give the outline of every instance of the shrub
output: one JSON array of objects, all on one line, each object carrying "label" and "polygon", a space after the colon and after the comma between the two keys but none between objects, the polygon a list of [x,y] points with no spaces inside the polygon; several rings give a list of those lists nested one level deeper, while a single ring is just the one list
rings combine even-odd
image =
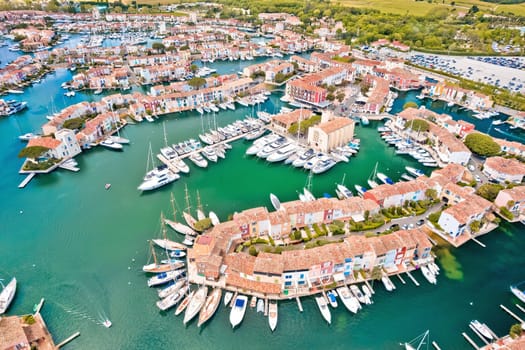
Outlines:
[{"label": "shrub", "polygon": [[435,225],[438,221],[441,215],[441,211],[440,211],[433,213],[429,215],[428,220]]},{"label": "shrub", "polygon": [[253,256],[257,256],[258,254],[258,252],[255,246],[251,246],[249,249],[249,254]]},{"label": "shrub", "polygon": [[502,151],[500,147],[489,135],[478,133],[470,133],[465,139],[465,144],[472,152],[482,156],[490,157],[498,154]]},{"label": "shrub", "polygon": [[295,231],[294,233],[294,237],[296,240],[300,240],[302,238],[301,236],[301,232],[299,231]]},{"label": "shrub", "polygon": [[476,194],[492,202],[494,201],[500,191],[504,189],[504,186],[497,184],[487,183],[482,185],[477,189]]},{"label": "shrub", "polygon": [[211,227],[212,223],[210,218],[205,218],[205,219],[197,221],[194,226],[197,231],[201,232]]},{"label": "shrub", "polygon": [[514,215],[510,212],[508,208],[504,207],[500,207],[500,214],[509,220],[513,220],[514,219]]}]

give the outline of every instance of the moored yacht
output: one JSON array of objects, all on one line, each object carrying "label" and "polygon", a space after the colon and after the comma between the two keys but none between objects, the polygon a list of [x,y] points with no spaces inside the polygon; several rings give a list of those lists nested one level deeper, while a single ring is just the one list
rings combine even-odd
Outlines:
[{"label": "moored yacht", "polygon": [[202,156],[199,152],[196,152],[189,157],[189,158],[193,163],[199,167],[204,168],[208,166],[208,162]]},{"label": "moored yacht", "polygon": [[318,162],[314,165],[312,169],[312,173],[316,174],[320,174],[325,172],[330,169],[338,163],[332,158],[328,156],[324,156],[326,157],[321,157]]},{"label": "moored yacht", "polygon": [[340,298],[347,309],[354,314],[358,312],[361,307],[359,301],[354,297],[350,291],[347,286],[343,286],[336,289]]},{"label": "moored yacht", "polygon": [[217,162],[218,158],[217,154],[214,148],[210,147],[211,146],[207,146],[203,148],[202,153],[208,160],[213,162]]},{"label": "moored yacht", "polygon": [[366,188],[357,184],[354,187],[359,195],[361,196],[365,195],[364,194],[367,190]]},{"label": "moored yacht", "polygon": [[341,184],[337,184],[337,187],[336,187],[339,192],[345,198],[349,198],[353,196],[353,193],[345,186]]},{"label": "moored yacht", "polygon": [[107,139],[100,142],[100,145],[105,147],[108,148],[116,150],[122,150],[123,148],[123,146],[119,143],[114,142],[108,139]]},{"label": "moored yacht", "polygon": [[211,318],[216,311],[220,303],[221,298],[222,294],[222,289],[217,286],[207,298],[204,305],[201,309],[199,314],[198,327],[199,327]]},{"label": "moored yacht", "polygon": [[307,161],[311,159],[315,154],[315,151],[311,148],[306,150],[305,151],[300,153],[296,159],[292,162],[292,166],[297,167],[303,167]]},{"label": "moored yacht", "polygon": [[418,177],[424,175],[424,173],[420,170],[412,167],[406,166],[405,168],[409,174],[415,177]]},{"label": "moored yacht", "polygon": [[316,302],[323,318],[329,323],[327,324],[331,324],[331,314],[327,304],[327,302],[323,295],[315,297]]},{"label": "moored yacht", "polygon": [[153,173],[150,171],[146,176],[143,182],[138,186],[138,190],[143,191],[147,191],[156,189],[175,181],[181,177],[174,173],[166,167],[159,166],[152,171],[157,171]]},{"label": "moored yacht", "polygon": [[392,181],[389,177],[382,173],[377,173],[376,175],[379,180],[385,184],[390,184],[390,185],[394,184],[393,179]]},{"label": "moored yacht", "polygon": [[17,286],[17,282],[16,278],[12,278],[10,282],[4,287],[0,293],[0,315],[4,314],[10,305],[15,295]]},{"label": "moored yacht", "polygon": [[190,169],[188,165],[180,158],[177,158],[172,161],[172,162],[178,170],[184,173],[189,173]]},{"label": "moored yacht", "polygon": [[179,291],[169,295],[163,299],[158,301],[157,302],[156,304],[159,309],[164,311],[176,305],[183,298],[184,298],[186,292],[187,292],[188,288],[187,286],[183,286]]},{"label": "moored yacht", "polygon": [[284,160],[297,151],[297,147],[295,144],[291,143],[280,148],[275,152],[269,155],[266,159],[267,161],[272,162],[278,162]]},{"label": "moored yacht", "polygon": [[186,309],[186,310],[183,322],[185,324],[195,317],[205,303],[208,290],[208,286],[201,286],[197,291],[191,299]]},{"label": "moored yacht", "polygon": [[232,328],[234,328],[241,323],[244,317],[246,309],[248,302],[248,297],[247,297],[243,295],[238,295],[234,301],[234,304],[231,310],[230,315],[230,322],[232,326]]},{"label": "moored yacht", "polygon": [[147,283],[149,287],[155,286],[169,282],[170,280],[174,280],[178,278],[184,274],[186,270],[182,269],[178,269],[180,270],[175,270],[162,273],[159,274],[150,278]]},{"label": "moored yacht", "polygon": [[269,325],[271,330],[274,331],[277,325],[278,319],[278,305],[276,300],[274,301],[270,301],[268,308],[268,317]]}]

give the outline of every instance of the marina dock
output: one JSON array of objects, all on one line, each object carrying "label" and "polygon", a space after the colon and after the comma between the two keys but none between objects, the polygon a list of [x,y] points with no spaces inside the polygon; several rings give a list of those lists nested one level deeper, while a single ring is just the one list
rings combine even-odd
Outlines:
[{"label": "marina dock", "polygon": [[299,297],[296,297],[297,304],[300,312],[303,312],[303,308]]},{"label": "marina dock", "polygon": [[77,332],[73,334],[69,337],[67,338],[57,345],[57,348],[61,348],[62,347],[73,340],[77,337],[80,336],[80,332],[77,331]]},{"label": "marina dock", "polygon": [[402,283],[402,284],[406,284],[405,280],[402,278],[400,274],[396,274],[396,275]]},{"label": "marina dock", "polygon": [[406,271],[406,273],[416,286],[420,286],[420,285],[416,279],[414,278],[410,272],[411,271]]},{"label": "marina dock", "polygon": [[432,346],[437,350],[441,350],[441,349],[438,344],[434,341],[432,341]]},{"label": "marina dock", "polygon": [[479,348],[475,342],[464,332],[461,333],[464,338],[474,347],[474,349],[478,350]]},{"label": "marina dock", "polygon": [[483,341],[486,345],[489,345],[489,342],[483,337],[485,336],[482,336],[474,326],[471,325],[473,324],[469,324],[469,328]]},{"label": "marina dock", "polygon": [[525,313],[525,308],[521,307],[519,304],[515,304],[515,306],[519,309],[524,313]]},{"label": "marina dock", "polygon": [[33,172],[26,176],[26,177],[18,186],[18,188],[23,188],[32,180],[35,175],[36,177],[36,173]]},{"label": "marina dock", "polygon": [[509,309],[503,305],[501,304],[500,303],[500,307],[510,315],[522,324],[525,324],[525,321],[519,317]]},{"label": "marina dock", "polygon": [[77,167],[72,165],[65,164],[61,164],[60,166],[59,164],[59,168],[67,170],[74,172],[77,172],[81,169]]}]

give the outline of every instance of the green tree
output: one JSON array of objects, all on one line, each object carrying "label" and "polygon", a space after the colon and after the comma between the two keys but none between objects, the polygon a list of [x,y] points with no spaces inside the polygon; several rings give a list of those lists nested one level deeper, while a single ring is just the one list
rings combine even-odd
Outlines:
[{"label": "green tree", "polygon": [[197,90],[206,85],[206,79],[199,77],[194,77],[187,82],[188,85]]},{"label": "green tree", "polygon": [[477,220],[473,221],[472,221],[469,226],[472,233],[476,233],[480,231],[481,226],[481,222]]},{"label": "green tree", "polygon": [[191,72],[194,73],[198,70],[198,66],[196,64],[192,64],[190,67]]},{"label": "green tree", "polygon": [[476,194],[492,202],[494,201],[500,191],[504,189],[504,186],[503,186],[499,184],[486,183],[482,185],[477,189]]},{"label": "green tree", "polygon": [[430,188],[426,190],[425,193],[426,198],[433,200],[437,199],[437,195],[438,195],[436,190],[431,188]]},{"label": "green tree", "polygon": [[472,152],[481,156],[490,157],[499,154],[501,150],[500,146],[488,135],[479,133],[470,133],[465,139],[464,143]]},{"label": "green tree", "polygon": [[21,158],[26,158],[35,159],[41,156],[50,149],[42,146],[31,146],[29,147],[24,148],[19,152],[18,157]]},{"label": "green tree", "polygon": [[78,129],[77,130],[82,128],[84,124],[84,120],[81,118],[73,118],[65,121],[63,125],[64,128],[74,130]]},{"label": "green tree", "polygon": [[253,246],[250,246],[249,250],[249,254],[253,256],[257,256],[258,255],[258,251],[255,246],[251,245]]},{"label": "green tree", "polygon": [[509,333],[510,337],[513,339],[517,338],[521,336],[523,332],[523,330],[520,324],[515,324],[511,326]]},{"label": "green tree", "polygon": [[410,102],[406,102],[403,106],[403,110],[407,109],[408,108],[418,108],[418,107],[417,103],[416,103],[412,101],[408,101]]},{"label": "green tree", "polygon": [[413,120],[405,124],[405,128],[409,128],[413,130],[414,131],[421,132],[425,132],[429,130],[430,126],[428,122],[424,120],[420,119],[413,119]]},{"label": "green tree", "polygon": [[346,95],[345,94],[343,91],[339,91],[336,95],[336,99],[341,103],[342,103]]},{"label": "green tree", "polygon": [[207,218],[205,218],[205,219],[197,221],[194,226],[197,231],[201,232],[211,227],[212,224],[211,219]]},{"label": "green tree", "polygon": [[161,53],[165,52],[165,45],[160,42],[154,42],[152,45],[152,49],[158,52],[162,52]]}]

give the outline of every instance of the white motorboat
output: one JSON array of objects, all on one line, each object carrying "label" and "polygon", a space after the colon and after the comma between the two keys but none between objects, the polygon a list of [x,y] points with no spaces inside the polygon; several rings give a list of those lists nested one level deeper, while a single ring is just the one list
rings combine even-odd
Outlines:
[{"label": "white motorboat", "polygon": [[331,324],[331,314],[326,300],[323,295],[315,297],[316,302],[323,318],[329,323],[327,324]]},{"label": "white motorboat", "polygon": [[265,303],[263,299],[258,299],[257,304],[257,309],[256,307],[257,313],[263,313],[265,308]]},{"label": "white motorboat", "polygon": [[222,294],[222,289],[217,286],[207,298],[201,310],[199,315],[198,326],[199,327],[212,317],[216,311],[220,303],[221,298]]},{"label": "white motorboat", "polygon": [[3,287],[2,291],[0,293],[0,315],[4,314],[10,305],[15,295],[17,287],[17,282],[16,278],[12,278],[10,282],[5,286],[1,283]]},{"label": "white motorboat", "polygon": [[197,291],[191,299],[186,309],[186,310],[183,322],[185,324],[195,317],[205,303],[208,291],[208,286],[201,286]]},{"label": "white motorboat", "polygon": [[420,268],[423,275],[428,282],[432,284],[436,284],[437,282],[436,278],[432,272],[425,266],[421,266]]},{"label": "white motorboat", "polygon": [[287,139],[283,137],[279,137],[279,139],[271,143],[266,145],[258,152],[257,151],[257,156],[261,158],[266,158],[273,153],[286,146],[291,142],[287,140]]},{"label": "white motorboat", "polygon": [[386,275],[382,277],[381,280],[384,286],[387,291],[392,292],[395,288],[395,286],[389,278]]},{"label": "white motorboat", "polygon": [[358,312],[361,307],[359,301],[352,294],[348,288],[348,287],[344,286],[337,288],[337,290],[338,294],[343,303],[348,310],[354,314]]},{"label": "white motorboat", "polygon": [[299,154],[297,158],[292,162],[292,166],[297,167],[303,167],[311,158],[315,156],[315,152],[314,150],[310,148]]},{"label": "white motorboat", "polygon": [[164,311],[176,305],[183,298],[184,298],[186,291],[187,293],[188,287],[186,286],[182,288],[177,292],[169,295],[163,299],[158,301],[157,302],[156,304],[159,309]]},{"label": "white motorboat", "polygon": [[278,320],[278,305],[276,300],[270,302],[268,308],[268,320],[270,328],[273,332],[276,328]]},{"label": "white motorboat", "polygon": [[353,197],[353,193],[345,186],[341,184],[337,184],[337,189],[341,194],[344,198],[348,198]]},{"label": "white motorboat", "polygon": [[372,302],[372,293],[371,291],[365,283],[363,286],[362,284],[362,289],[364,294],[370,301],[371,304]]},{"label": "white motorboat", "polygon": [[183,173],[189,173],[190,169],[188,165],[180,158],[177,158],[172,161],[173,164],[177,169]]},{"label": "white motorboat", "polygon": [[268,144],[273,142],[279,139],[280,137],[279,135],[275,134],[271,134],[264,137],[260,138],[253,142],[252,146],[251,146],[246,150],[245,154],[248,155],[254,155],[258,153],[263,148]]},{"label": "white motorboat", "polygon": [[500,125],[504,123],[504,121],[502,120],[494,120],[493,122],[492,120],[492,125]]},{"label": "white motorboat", "polygon": [[197,107],[196,110],[198,113],[203,114],[204,114],[204,110],[200,107]]},{"label": "white motorboat", "polygon": [[447,104],[448,107],[451,107],[455,105],[456,104],[452,101],[449,101]]},{"label": "white motorboat", "polygon": [[272,205],[273,206],[275,210],[280,210],[281,206],[281,204],[277,196],[271,193],[270,194],[270,198]]},{"label": "white motorboat", "polygon": [[234,301],[234,304],[231,310],[230,315],[230,322],[232,326],[232,328],[234,328],[241,323],[244,317],[246,309],[248,302],[248,297],[247,297],[243,295],[238,295]]},{"label": "white motorboat", "polygon": [[208,164],[207,160],[203,158],[201,154],[198,152],[196,152],[189,157],[189,158],[193,163],[199,167],[204,168],[205,168],[209,165]]},{"label": "white motorboat", "polygon": [[19,140],[24,141],[28,141],[34,138],[38,137],[39,136],[33,133],[27,133],[19,136],[18,135]]},{"label": "white motorboat", "polygon": [[177,153],[171,146],[167,146],[160,149],[160,153],[161,155],[169,160],[173,159],[177,157]]},{"label": "white motorboat", "polygon": [[[176,250],[171,251],[169,254],[170,257],[175,258],[181,258],[187,255],[186,254],[183,250],[176,249]],[[184,248],[185,250],[186,248],[185,246],[181,244]]]},{"label": "white motorboat", "polygon": [[174,280],[180,277],[185,273],[185,269],[178,269],[180,270],[175,270],[158,274],[150,278],[147,283],[149,287],[160,285],[169,282],[170,280]]},{"label": "white motorboat", "polygon": [[214,226],[219,225],[220,223],[220,221],[218,217],[214,212],[210,211],[209,214],[208,214],[211,221]]},{"label": "white motorboat", "polygon": [[375,188],[379,186],[379,184],[375,181],[371,179],[368,179],[367,182],[370,187],[371,188]]},{"label": "white motorboat", "polygon": [[357,285],[353,284],[349,286],[352,293],[358,300],[361,304],[367,304],[365,296],[363,294]]},{"label": "white motorboat", "polygon": [[218,158],[218,157],[215,151],[212,147],[208,146],[207,146],[203,149],[202,153],[208,160],[213,162],[217,162]]},{"label": "white motorboat", "polygon": [[[149,176],[147,174],[147,178],[138,186],[138,190],[143,191],[147,191],[156,189],[175,181],[181,177],[179,175],[172,172],[167,167],[154,174]],[[158,169],[159,167],[155,168]]]},{"label": "white motorboat", "polygon": [[111,135],[113,136],[109,136],[108,139],[109,140],[114,143],[125,144],[129,144],[130,142],[130,140],[123,137],[116,135],[118,136]]},{"label": "white motorboat", "polygon": [[357,184],[355,185],[354,186],[354,187],[359,195],[361,196],[365,195],[364,194],[367,190],[366,188]]},{"label": "white motorboat", "polygon": [[406,166],[405,168],[409,174],[417,178],[418,177],[424,175],[424,173],[420,170],[412,167]]},{"label": "white motorboat", "polygon": [[102,324],[104,327],[109,328],[112,326],[112,322],[108,319],[105,319]]},{"label": "white motorboat", "polygon": [[178,269],[184,267],[184,262],[180,262],[178,261],[176,262],[163,264],[159,264],[155,262],[150,264],[145,265],[143,266],[143,270],[144,272],[155,273],[167,272],[169,271]]},{"label": "white motorboat", "polygon": [[320,158],[319,159],[312,168],[312,173],[316,174],[320,174],[325,172],[330,169],[338,163],[332,158],[328,156],[325,156]]},{"label": "white motorboat", "polygon": [[266,129],[264,128],[258,128],[260,129],[256,129],[249,132],[244,136],[244,139],[249,141],[252,140],[258,139],[260,137],[266,132]]},{"label": "white motorboat", "polygon": [[174,293],[181,289],[183,286],[187,284],[187,280],[185,279],[180,279],[168,286],[159,290],[158,291],[158,297],[162,299],[169,295]]},{"label": "white motorboat", "polygon": [[331,151],[333,152],[330,152],[330,156],[334,159],[338,161],[341,161],[347,163],[349,162],[349,158],[343,154],[335,151]]},{"label": "white motorboat", "polygon": [[331,290],[326,293],[327,295],[328,301],[333,308],[337,308],[338,307],[337,298],[337,293],[335,290]]},{"label": "white motorboat", "polygon": [[277,162],[282,161],[289,157],[291,155],[296,152],[297,148],[296,144],[290,143],[280,148],[275,152],[274,152],[267,157],[266,160],[270,162]]},{"label": "white motorboat", "polygon": [[231,292],[226,292],[224,296],[224,305],[227,306],[230,302],[234,294]]},{"label": "white motorboat", "polygon": [[108,148],[116,150],[122,150],[123,148],[124,147],[120,144],[112,141],[108,139],[107,139],[100,142],[100,145],[105,147]]},{"label": "white motorboat", "polygon": [[493,338],[493,336],[490,331],[486,325],[481,323],[477,320],[472,320],[470,323],[470,325],[484,337],[490,340],[494,339]]},{"label": "white motorboat", "polygon": [[404,172],[401,176],[401,178],[405,180],[410,181],[414,180],[416,178],[414,178],[409,175],[405,173]]},{"label": "white motorboat", "polygon": [[306,201],[314,201],[317,199],[313,195],[307,188],[303,188],[303,194]]},{"label": "white motorboat", "polygon": [[511,285],[510,287],[510,291],[519,299],[524,303],[525,303],[525,289],[522,289],[521,286],[525,285],[525,282],[522,282],[515,285]]},{"label": "white motorboat", "polygon": [[382,173],[377,173],[376,175],[379,180],[385,184],[390,184],[390,185],[394,184],[393,179],[392,181],[389,177]]}]

